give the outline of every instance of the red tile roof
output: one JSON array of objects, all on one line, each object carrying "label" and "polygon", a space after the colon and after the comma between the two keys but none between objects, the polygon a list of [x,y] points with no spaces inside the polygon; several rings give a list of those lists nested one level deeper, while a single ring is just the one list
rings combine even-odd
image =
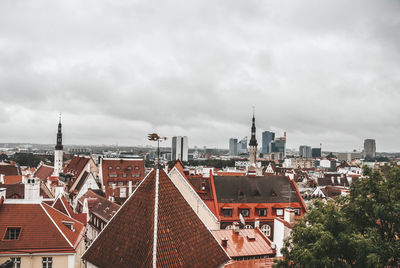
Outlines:
[{"label": "red tile roof", "polygon": [[56,200],[52,206],[52,207],[65,214],[71,217],[75,214],[74,213],[72,209],[68,203],[64,196],[59,196]]},{"label": "red tile roof", "polygon": [[33,176],[38,178],[42,181],[46,181],[48,177],[50,177],[52,175],[54,168],[50,166],[45,165],[41,165],[35,172]]},{"label": "red tile roof", "polygon": [[272,268],[274,264],[274,259],[276,258],[267,258],[265,259],[258,259],[244,260],[238,261],[232,260],[224,267],[227,268]]},{"label": "red tile roof", "polygon": [[2,174],[6,176],[16,176],[21,175],[17,167],[16,166],[4,163],[0,163],[0,174]]},{"label": "red tile roof", "polygon": [[65,167],[64,172],[67,173],[73,174],[74,177],[78,177],[82,172],[85,167],[90,160],[90,158],[89,157],[75,156],[71,159],[71,160],[69,164]]},{"label": "red tile roof", "polygon": [[[0,188],[6,188],[6,199],[24,199],[25,195],[25,184],[21,183],[16,183],[14,184],[0,184]],[[42,189],[47,186],[41,184],[40,192],[40,196],[41,196],[44,198],[52,198]]]},{"label": "red tile roof", "polygon": [[18,176],[15,175],[11,176],[4,176],[4,184],[11,184],[18,183],[22,182],[22,176]]},{"label": "red tile roof", "polygon": [[[154,256],[158,267],[218,267],[227,262],[229,258],[180,193],[168,176],[163,170],[153,170],[144,180],[87,250],[83,256],[84,259],[99,267],[152,267]],[[157,248],[155,256],[153,255],[153,244],[154,240]],[[157,223],[154,225],[155,207],[157,212]],[[155,236],[155,225],[157,227]],[[155,194],[158,188],[158,195]],[[116,250],[108,250],[111,248]]]},{"label": "red tile roof", "polygon": [[257,228],[255,229],[240,229],[238,234],[233,231],[235,230],[213,230],[212,232],[218,241],[222,244],[222,241],[225,237],[227,240],[227,245],[228,246],[224,247],[230,257],[245,257],[265,255],[275,255],[275,250],[271,246],[271,241]]},{"label": "red tile roof", "polygon": [[[4,235],[8,226],[21,226],[21,232],[18,240],[0,240],[0,254],[39,252],[74,252],[74,248],[79,242],[84,232],[83,225],[70,218],[47,205],[43,203],[41,204],[2,204],[0,208],[0,234]],[[75,232],[67,228],[61,221],[65,221],[74,222]]]}]

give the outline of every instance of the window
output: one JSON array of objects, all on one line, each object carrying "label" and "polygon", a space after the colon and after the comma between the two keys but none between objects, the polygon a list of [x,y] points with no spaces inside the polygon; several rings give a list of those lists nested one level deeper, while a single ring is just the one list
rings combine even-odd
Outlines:
[{"label": "window", "polygon": [[258,209],[258,212],[259,216],[266,216],[267,214],[267,209],[261,208],[263,209]]},{"label": "window", "polygon": [[122,182],[118,182],[118,186],[123,186],[125,184]]},{"label": "window", "polygon": [[126,198],[126,188],[120,188],[120,197],[122,198]]},{"label": "window", "polygon": [[108,169],[111,170],[112,170],[112,166],[109,166]]},{"label": "window", "polygon": [[4,239],[5,240],[17,240],[19,237],[21,231],[21,227],[8,227],[6,231],[6,233]]},{"label": "window", "polygon": [[253,229],[253,226],[251,225],[246,225],[245,224],[244,229]]},{"label": "window", "polygon": [[241,213],[243,217],[249,217],[249,209],[242,209],[240,213]]},{"label": "window", "polygon": [[126,172],[125,174],[124,172],[123,177],[126,178],[127,176]]},{"label": "window", "polygon": [[267,224],[263,224],[265,225],[261,226],[261,230],[266,236],[270,236],[271,234],[271,227]]},{"label": "window", "polygon": [[52,268],[52,257],[42,257],[42,268]]},{"label": "window", "polygon": [[116,178],[117,176],[117,174],[109,174],[109,177],[112,178]]},{"label": "window", "polygon": [[12,268],[20,268],[21,266],[21,258],[19,257],[12,257],[11,260],[13,263],[13,264]]},{"label": "window", "polygon": [[276,209],[276,215],[279,216],[283,216],[283,209]]},{"label": "window", "polygon": [[135,166],[135,170],[139,170],[139,166]]},{"label": "window", "polygon": [[298,208],[296,208],[294,209],[295,215],[299,216],[300,214],[300,209]]},{"label": "window", "polygon": [[117,166],[116,169],[119,170],[120,170],[120,166]]},{"label": "window", "polygon": [[232,209],[223,209],[223,216],[228,217],[232,217]]},{"label": "window", "polygon": [[111,186],[113,185],[113,182],[109,181],[111,182],[108,182],[108,185]]},{"label": "window", "polygon": [[127,169],[130,170],[133,168],[130,166],[128,166]]}]

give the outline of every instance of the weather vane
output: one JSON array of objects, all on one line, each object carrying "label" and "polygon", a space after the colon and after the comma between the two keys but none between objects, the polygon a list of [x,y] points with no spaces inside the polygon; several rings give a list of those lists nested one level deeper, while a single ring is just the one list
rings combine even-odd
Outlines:
[{"label": "weather vane", "polygon": [[166,138],[168,137],[161,137],[156,133],[150,133],[152,134],[148,134],[148,140],[153,141],[157,141],[157,168],[161,167],[160,166],[160,160],[159,162],[160,156],[160,147],[159,145],[161,140],[161,142],[168,139]]}]

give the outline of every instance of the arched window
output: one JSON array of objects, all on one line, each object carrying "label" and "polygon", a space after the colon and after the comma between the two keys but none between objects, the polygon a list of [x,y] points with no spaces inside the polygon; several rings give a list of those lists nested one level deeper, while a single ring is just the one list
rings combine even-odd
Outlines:
[{"label": "arched window", "polygon": [[253,229],[253,226],[251,225],[246,225],[245,224],[244,229]]},{"label": "arched window", "polygon": [[228,225],[228,227],[227,225],[225,229],[230,230],[234,229],[234,226],[232,225]]},{"label": "arched window", "polygon": [[271,227],[267,224],[263,224],[265,225],[261,226],[261,230],[266,236],[270,236],[271,234]]}]

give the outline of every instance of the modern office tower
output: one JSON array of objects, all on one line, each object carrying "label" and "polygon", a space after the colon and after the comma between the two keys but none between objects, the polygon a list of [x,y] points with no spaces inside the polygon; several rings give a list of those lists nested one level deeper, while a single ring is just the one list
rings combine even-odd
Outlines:
[{"label": "modern office tower", "polygon": [[230,156],[237,156],[238,154],[238,139],[234,138],[230,138],[229,141],[229,152]]},{"label": "modern office tower", "polygon": [[312,156],[312,150],[310,146],[302,145],[299,148],[299,156],[302,158],[311,158]]},{"label": "modern office tower", "polygon": [[368,157],[371,158],[375,158],[376,154],[376,144],[374,139],[365,139],[364,142],[364,158]]},{"label": "modern office tower", "polygon": [[245,137],[241,140],[238,142],[237,151],[238,149],[238,154],[241,155],[246,154],[248,153],[247,144],[247,136]]},{"label": "modern office tower", "polygon": [[273,132],[268,131],[264,131],[262,134],[262,152],[263,154],[270,153],[270,144],[275,138],[275,133]]},{"label": "modern office tower", "polygon": [[186,136],[175,136],[173,137],[172,138],[172,159],[173,161],[179,159],[182,161],[188,161],[188,137]]},{"label": "modern office tower", "polygon": [[282,138],[277,139],[270,143],[270,152],[278,152],[282,153],[283,158],[285,155],[286,138],[285,140],[282,136]]},{"label": "modern office tower", "polygon": [[321,155],[321,148],[312,148],[312,156],[313,158],[317,158],[321,157],[322,153]]}]

